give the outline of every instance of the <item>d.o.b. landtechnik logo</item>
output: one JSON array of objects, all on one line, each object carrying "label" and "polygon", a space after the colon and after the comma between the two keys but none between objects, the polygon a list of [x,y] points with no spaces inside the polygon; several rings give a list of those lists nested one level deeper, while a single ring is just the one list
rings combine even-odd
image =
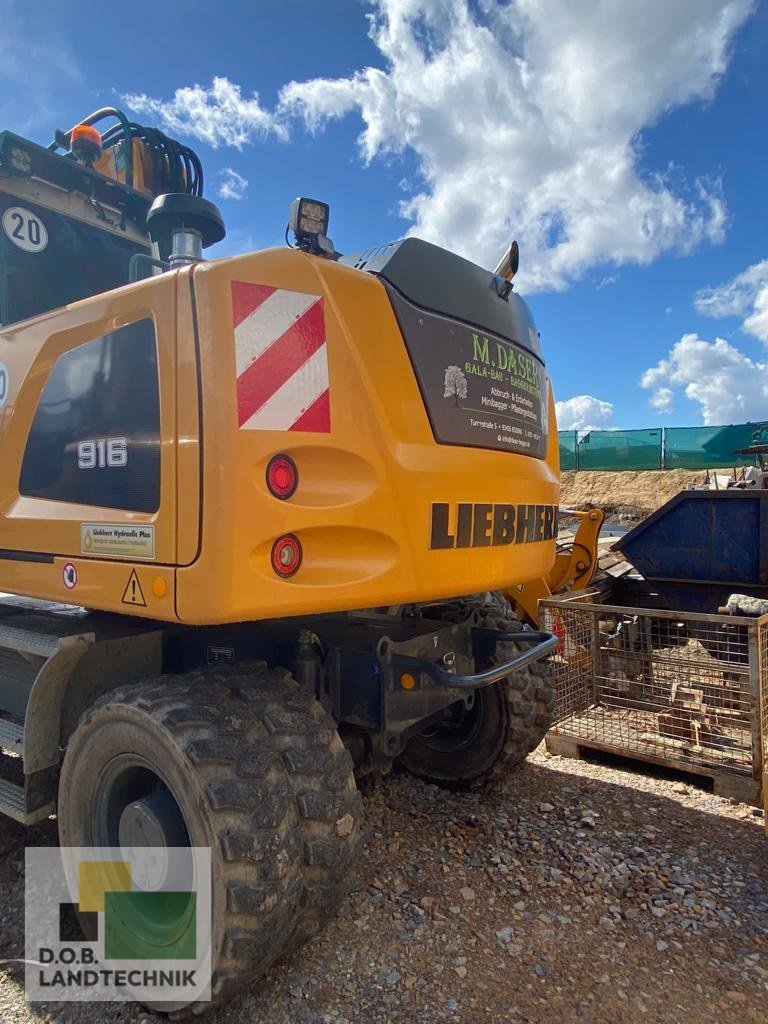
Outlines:
[{"label": "d.o.b. landtechnik logo", "polygon": [[26,912],[25,985],[27,998],[33,1001],[114,1001],[141,1000],[151,1004],[196,1002],[210,999],[211,925],[210,852],[208,848],[146,848],[126,850],[79,848],[27,848],[26,857],[25,908]]}]

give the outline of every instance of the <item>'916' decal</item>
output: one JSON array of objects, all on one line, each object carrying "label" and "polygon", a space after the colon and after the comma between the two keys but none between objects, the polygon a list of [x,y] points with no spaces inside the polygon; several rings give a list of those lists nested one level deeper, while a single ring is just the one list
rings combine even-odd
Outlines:
[{"label": "'916' decal", "polygon": [[123,437],[117,438],[103,438],[81,441],[78,445],[78,468],[83,470],[109,468],[118,468],[125,467],[128,462],[128,454],[127,439]]}]

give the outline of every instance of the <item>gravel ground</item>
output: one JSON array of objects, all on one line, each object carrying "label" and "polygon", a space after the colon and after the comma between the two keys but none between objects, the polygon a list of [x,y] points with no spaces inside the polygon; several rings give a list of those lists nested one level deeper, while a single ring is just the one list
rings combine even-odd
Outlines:
[{"label": "gravel ground", "polygon": [[[476,1024],[662,1022],[766,1022],[768,1018],[768,850],[760,811],[715,797],[692,785],[645,776],[620,768],[550,757],[540,749],[498,789],[487,793],[448,793],[399,773],[367,785],[365,799],[370,835],[356,890],[322,937],[276,968],[240,1000],[210,1014],[208,1024],[376,1024]],[[0,975],[0,1021],[152,1023],[161,1019],[132,1005],[26,1005],[18,969]],[[0,956],[18,956],[23,944],[23,830],[4,820],[0,833]],[[29,845],[55,843],[55,824],[49,821],[25,836]]]}]

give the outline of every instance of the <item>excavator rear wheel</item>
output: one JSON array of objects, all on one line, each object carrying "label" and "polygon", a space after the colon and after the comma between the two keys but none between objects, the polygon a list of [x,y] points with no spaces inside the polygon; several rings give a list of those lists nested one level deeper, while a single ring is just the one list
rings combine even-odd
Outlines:
[{"label": "excavator rear wheel", "polygon": [[[314,935],[333,913],[348,889],[361,840],[362,804],[354,780],[352,764],[332,721],[312,694],[301,688],[284,669],[257,668],[163,677],[106,694],[84,716],[70,740],[61,773],[58,809],[60,842],[63,847],[117,847],[151,845],[210,847],[212,872],[211,999],[218,1002],[263,973],[282,954]],[[177,1018],[203,1010],[207,1003],[145,1003]],[[154,838],[149,844],[140,842],[142,829]],[[164,937],[151,933],[160,946]]]},{"label": "excavator rear wheel", "polygon": [[[459,788],[482,785],[502,778],[507,771],[522,762],[541,741],[550,727],[555,702],[553,670],[547,661],[537,661],[497,683],[477,690],[471,707],[467,708],[463,702],[457,702],[438,725],[410,740],[400,758],[400,763],[416,776],[440,785]],[[498,644],[495,661],[509,660],[518,651],[526,648],[513,643]],[[487,624],[497,629],[510,630],[522,627],[517,619],[488,619]]]}]

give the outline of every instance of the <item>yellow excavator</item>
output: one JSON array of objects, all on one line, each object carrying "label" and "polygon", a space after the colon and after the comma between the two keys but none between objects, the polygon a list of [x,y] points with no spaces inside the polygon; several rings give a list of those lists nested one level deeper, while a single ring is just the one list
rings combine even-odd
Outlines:
[{"label": "yellow excavator", "polygon": [[[413,237],[342,257],[328,237],[329,206],[305,197],[292,203],[289,223],[292,245],[206,262],[202,251],[226,235],[220,212],[204,198],[201,162],[190,149],[105,107],[43,147],[7,131],[0,135],[0,566],[0,631],[0,811],[28,825],[56,813],[62,848],[210,850],[210,999],[222,1000],[323,925],[347,891],[361,839],[362,807],[355,776],[399,764],[427,780],[456,787],[503,776],[540,742],[550,723],[554,694],[546,659],[558,638],[536,628],[536,602],[554,590],[584,586],[592,574],[601,513],[586,514],[573,547],[558,551],[559,463],[552,389],[531,312],[512,287],[518,259],[516,244],[493,272]],[[188,910],[178,919],[123,921],[160,958]],[[200,1010],[201,1001],[174,989],[148,1003],[180,1013]]]}]

